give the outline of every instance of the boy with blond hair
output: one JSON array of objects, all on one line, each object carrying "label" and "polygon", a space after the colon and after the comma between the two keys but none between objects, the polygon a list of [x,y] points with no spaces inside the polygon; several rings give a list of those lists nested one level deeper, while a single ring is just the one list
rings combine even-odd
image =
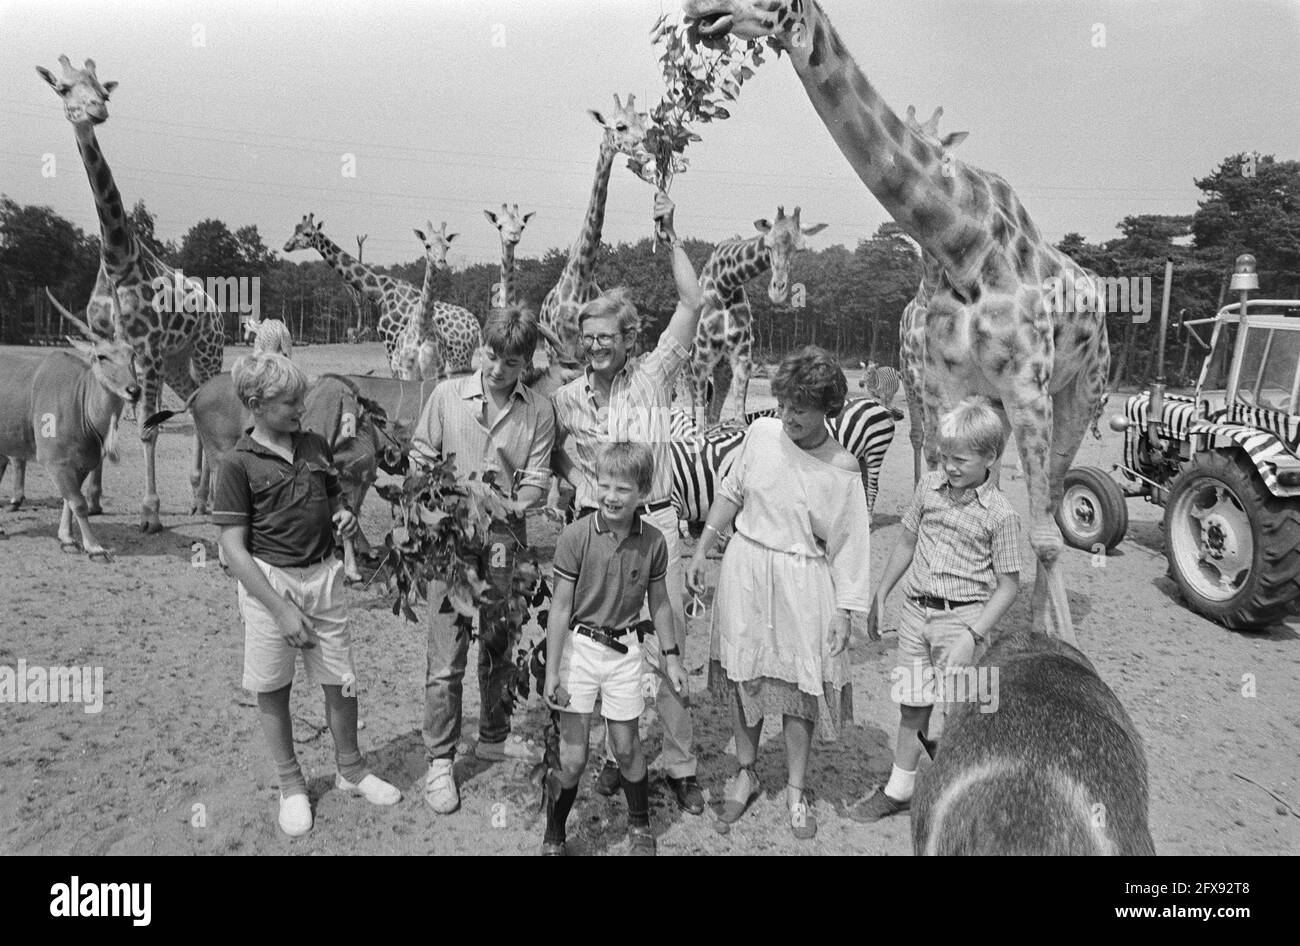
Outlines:
[{"label": "boy with blond hair", "polygon": [[253,354],[235,361],[231,374],[240,402],[253,414],[254,422],[219,466],[212,520],[221,527],[220,544],[230,571],[238,580],[239,610],[245,626],[243,687],[256,692],[263,730],[278,770],[281,793],[278,822],[288,836],[305,835],[313,825],[307,787],[294,750],[290,709],[290,692],[297,654],[301,653],[309,681],[322,685],[338,770],[335,787],[379,805],[395,805],[401,798],[398,789],[369,772],[357,744],[357,696],[346,607],[343,600],[343,564],[334,557],[334,528],[345,538],[357,531],[357,521],[344,502],[328,444],[320,435],[300,429],[307,381],[302,371],[281,354]]},{"label": "boy with blond hair", "polygon": [[939,469],[922,477],[902,521],[903,536],[894,548],[869,611],[867,634],[877,640],[880,610],[894,585],[903,577],[904,598],[898,633],[898,665],[893,672],[893,692],[902,707],[894,763],[889,780],[849,807],[850,817],[868,823],[909,809],[922,747],[933,757],[935,743],[926,738],[932,710],[940,695],[952,697],[956,675],[976,664],[987,648],[987,637],[1016,599],[1021,565],[1018,516],[990,476],[1006,445],[1006,432],[1002,419],[985,397],[972,396],[941,417],[938,428]]}]

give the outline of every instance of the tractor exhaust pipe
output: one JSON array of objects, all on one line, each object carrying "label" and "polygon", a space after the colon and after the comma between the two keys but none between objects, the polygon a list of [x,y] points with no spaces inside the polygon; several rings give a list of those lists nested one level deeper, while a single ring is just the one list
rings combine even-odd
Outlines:
[{"label": "tractor exhaust pipe", "polygon": [[1165,352],[1171,293],[1173,266],[1173,258],[1169,256],[1166,261],[1158,339],[1157,356],[1157,376],[1152,386],[1148,407],[1147,422],[1147,440],[1152,450],[1159,450],[1158,426],[1163,414],[1163,402],[1167,381],[1165,371]]}]

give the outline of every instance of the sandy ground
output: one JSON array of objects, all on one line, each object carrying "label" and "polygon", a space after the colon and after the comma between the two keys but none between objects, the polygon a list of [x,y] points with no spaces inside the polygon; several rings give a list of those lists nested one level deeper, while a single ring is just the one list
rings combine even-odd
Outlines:
[{"label": "sandy ground", "polygon": [[[93,523],[117,557],[108,565],[61,553],[57,542],[58,496],[40,468],[29,470],[27,503],[19,513],[0,512],[8,538],[0,541],[0,665],[102,667],[106,692],[102,713],[88,714],[77,704],[0,704],[0,851],[7,853],[404,853],[532,854],[539,847],[538,796],[522,765],[457,761],[463,807],[451,816],[435,816],[421,801],[424,632],[391,615],[379,592],[354,588],[350,594],[364,728],[360,738],[374,770],[400,787],[405,797],[396,808],[378,809],[333,790],[334,763],[320,693],[307,688],[300,671],[294,697],[296,735],[315,810],[315,829],[293,842],[277,829],[275,778],[250,695],[239,688],[243,644],[233,581],[215,564],[215,528],[187,512],[190,436],[174,426],[159,439],[158,462],[164,534],[144,537],[136,530],[144,467],[131,424],[125,427],[122,464],[106,471],[105,514]],[[1185,610],[1165,572],[1158,508],[1133,500],[1129,535],[1101,568],[1084,552],[1066,550],[1071,603],[1082,645],[1127,708],[1144,739],[1150,768],[1150,824],[1158,852],[1168,854],[1276,854],[1300,851],[1300,822],[1246,776],[1300,808],[1300,624],[1261,633],[1232,633]],[[910,854],[910,821],[903,816],[866,827],[838,817],[831,803],[887,775],[898,712],[888,695],[895,635],[879,643],[856,642],[853,652],[856,722],[839,744],[815,749],[809,780],[821,829],[813,842],[791,837],[780,800],[786,771],[778,721],[770,719],[758,768],[767,794],[726,836],[713,830],[714,817],[680,814],[660,778],[652,781],[652,812],[661,854]],[[702,786],[715,797],[736,765],[728,753],[729,715],[703,688],[708,623],[693,620],[688,645]],[[911,456],[905,420],[885,461],[872,545],[872,565],[877,574],[899,533],[899,511],[911,493]],[[569,826],[574,853],[626,852],[625,803],[596,796],[586,778]],[[297,348],[294,357],[309,370],[384,371],[380,345]],[[1106,467],[1119,458],[1120,436],[1106,430],[1102,441],[1086,440],[1077,462]],[[389,512],[372,500],[362,521],[372,538],[383,535]],[[1024,516],[1024,485],[1008,460],[1003,486]],[[479,710],[475,685],[465,691],[465,736],[472,740]],[[540,734],[545,715],[535,708],[516,715],[516,730]],[[1007,626],[1028,620],[1028,587],[1023,587]],[[659,751],[658,725],[644,721],[650,758]],[[756,383],[753,405],[765,404],[766,385]]]}]

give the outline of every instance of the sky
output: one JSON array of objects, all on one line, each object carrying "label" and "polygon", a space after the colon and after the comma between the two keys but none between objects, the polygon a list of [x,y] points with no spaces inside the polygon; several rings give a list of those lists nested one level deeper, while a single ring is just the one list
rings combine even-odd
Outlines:
[{"label": "sky", "polygon": [[[517,252],[527,258],[576,239],[590,193],[601,132],[586,112],[633,91],[641,108],[653,106],[663,89],[648,31],[661,11],[676,11],[675,0],[318,0],[198,2],[139,0],[0,0],[0,191],[21,203],[48,205],[90,233],[98,230],[89,188],[61,102],[33,70],[39,64],[58,73],[57,56],[96,60],[99,79],[119,82],[97,135],[127,205],[144,198],[164,239],[177,239],[202,218],[257,225],[267,245],[278,253],[302,215],[313,211],[328,235],[350,252],[364,232],[366,262],[406,262],[423,255],[412,228],[445,220],[457,237],[448,258],[455,267],[499,260],[499,235],[481,212],[507,202],[534,213]],[[1203,194],[1193,185],[1229,154],[1250,151],[1300,159],[1300,0],[823,0],[823,7],[868,78],[900,116],[911,103],[923,117],[943,105],[941,132],[969,131],[956,156],[1007,178],[1050,241],[1076,230],[1093,242],[1113,238],[1122,216],[1140,213],[1191,214]],[[743,89],[729,120],[697,127],[704,139],[688,149],[691,167],[672,184],[679,233],[711,241],[753,231],[753,220],[800,204],[804,224],[828,223],[811,246],[856,245],[889,217],[853,172],[816,115],[787,59],[770,57]],[[649,236],[653,192],[618,160],[611,180],[604,239],[613,243]],[[343,174],[350,154],[356,176]]]}]

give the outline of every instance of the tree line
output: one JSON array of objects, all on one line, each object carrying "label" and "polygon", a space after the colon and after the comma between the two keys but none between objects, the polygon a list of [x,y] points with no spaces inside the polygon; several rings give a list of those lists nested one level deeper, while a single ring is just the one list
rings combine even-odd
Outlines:
[{"label": "tree line", "polygon": [[[1165,372],[1176,385],[1194,383],[1202,355],[1188,333],[1177,330],[1180,319],[1211,317],[1224,302],[1234,258],[1245,251],[1255,255],[1265,296],[1300,298],[1300,161],[1277,161],[1273,156],[1233,155],[1195,184],[1205,195],[1192,215],[1126,215],[1117,225],[1120,237],[1090,245],[1077,233],[1068,233],[1057,246],[1100,277],[1152,278],[1152,319],[1144,324],[1123,313],[1108,314],[1113,384],[1143,383],[1154,377],[1160,297],[1166,258],[1175,259]],[[841,245],[800,254],[791,273],[793,305],[773,306],[762,278],[747,287],[754,318],[756,360],[774,362],[800,344],[819,344],[850,364],[862,359],[898,365],[898,319],[919,284],[920,264],[915,244],[890,221],[851,249]],[[157,238],[154,217],[140,200],[128,214],[135,234],[161,260],[193,277],[259,277],[261,316],[284,319],[298,340],[321,343],[344,341],[349,327],[376,325],[378,306],[359,299],[323,260],[289,261],[270,252],[254,224],[235,228],[212,218],[195,223],[178,243]],[[99,240],[44,206],[21,205],[0,194],[0,343],[15,344],[64,333],[42,292],[46,285],[74,311],[83,309],[93,289],[99,264]],[[602,246],[595,275],[601,287],[628,286],[650,333],[666,324],[676,303],[666,250],[646,240]],[[499,275],[498,265],[481,263],[437,275],[437,297],[486,316]],[[540,256],[516,259],[519,298],[535,309],[558,279],[567,259],[567,249],[551,248]],[[373,269],[422,287],[426,265],[422,256],[410,262]],[[714,245],[688,238],[685,249],[698,269],[704,265]],[[226,313],[228,338],[238,336],[238,313]],[[345,235],[332,235],[349,252]]]}]

